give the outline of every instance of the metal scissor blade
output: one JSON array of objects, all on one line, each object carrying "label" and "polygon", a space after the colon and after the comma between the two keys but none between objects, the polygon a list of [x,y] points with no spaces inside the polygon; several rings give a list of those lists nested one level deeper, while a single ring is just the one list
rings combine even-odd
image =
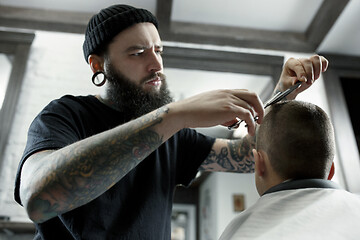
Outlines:
[{"label": "metal scissor blade", "polygon": [[277,93],[275,96],[270,99],[264,104],[264,108],[268,108],[267,107],[280,101],[291,93],[299,87],[303,83],[299,81],[300,82],[295,83],[293,86],[286,90],[282,92]]}]

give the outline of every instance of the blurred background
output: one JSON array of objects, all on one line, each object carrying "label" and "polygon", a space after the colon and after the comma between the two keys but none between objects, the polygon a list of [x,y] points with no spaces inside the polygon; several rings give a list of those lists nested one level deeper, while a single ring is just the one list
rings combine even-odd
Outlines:
[{"label": "blurred background", "polygon": [[[92,72],[84,59],[82,51],[83,35],[88,19],[103,8],[120,3],[148,9],[158,17],[160,34],[164,45],[164,65],[170,89],[176,101],[207,90],[223,88],[237,88],[248,89],[259,94],[263,101],[269,98],[279,77],[284,62],[290,57],[309,57],[315,53],[323,55],[330,60],[329,70],[308,90],[297,98],[317,104],[329,114],[335,127],[337,150],[335,161],[336,169],[334,180],[348,191],[360,194],[360,162],[359,157],[360,115],[355,112],[360,102],[360,98],[355,86],[360,83],[360,0],[314,0],[310,1],[292,0],[135,0],[120,1],[104,0],[55,1],[51,0],[0,0],[0,199],[0,239],[32,239],[34,228],[23,209],[13,199],[13,193],[15,174],[26,143],[27,130],[34,117],[49,102],[66,94],[80,95],[97,94],[99,90],[91,84]],[[199,173],[197,178],[189,188],[176,189],[172,221],[173,239],[204,240],[218,239],[225,227],[234,216],[250,206],[258,199],[253,174],[217,173]],[[212,136],[227,138],[238,138],[246,133],[244,126],[231,131],[221,126],[198,130]]]}]

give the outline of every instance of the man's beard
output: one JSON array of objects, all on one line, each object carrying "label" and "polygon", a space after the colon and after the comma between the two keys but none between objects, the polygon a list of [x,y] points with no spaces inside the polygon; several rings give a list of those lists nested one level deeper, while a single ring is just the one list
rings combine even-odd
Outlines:
[{"label": "man's beard", "polygon": [[142,84],[146,81],[154,78],[158,76],[162,79],[161,86],[159,91],[145,91],[141,86],[134,83],[120,72],[115,70],[115,69],[111,64],[107,64],[107,70],[106,75],[109,86],[107,89],[107,96],[116,109],[122,112],[124,112],[129,119],[134,119],[161,107],[173,101],[173,99],[171,96],[166,83],[165,75],[160,73],[155,73],[142,80],[140,84]]}]

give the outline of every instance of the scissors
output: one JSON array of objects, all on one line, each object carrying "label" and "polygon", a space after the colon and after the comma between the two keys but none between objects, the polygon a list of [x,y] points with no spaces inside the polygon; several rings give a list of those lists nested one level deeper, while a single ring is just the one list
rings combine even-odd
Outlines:
[{"label": "scissors", "polygon": [[[301,86],[302,82],[298,81],[293,86],[286,90],[282,92],[279,92],[276,94],[264,104],[264,109],[271,105],[272,105],[280,101],[291,93],[299,87]],[[229,126],[228,127],[229,130],[231,130],[235,128],[238,128],[239,126],[244,120],[242,120],[237,117],[236,118],[237,122]],[[254,119],[256,122],[258,119],[257,115]]]}]

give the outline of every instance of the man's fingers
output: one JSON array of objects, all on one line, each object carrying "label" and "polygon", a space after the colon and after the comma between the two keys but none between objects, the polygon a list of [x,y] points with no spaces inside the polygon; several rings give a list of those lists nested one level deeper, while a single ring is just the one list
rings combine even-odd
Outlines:
[{"label": "man's fingers", "polygon": [[235,98],[235,102],[233,102],[234,106],[234,113],[236,117],[242,120],[246,123],[248,129],[248,133],[253,136],[255,133],[256,122],[255,121],[255,117],[258,117],[258,121],[260,124],[262,120],[264,115],[264,110],[262,101],[260,99],[257,94],[252,92],[241,90],[232,90],[232,94]]},{"label": "man's fingers", "polygon": [[301,58],[297,59],[293,58],[289,58],[286,62],[283,68],[278,85],[277,85],[275,90],[284,91],[294,85],[299,81],[304,82],[307,84],[302,84],[300,88],[296,89],[294,92],[287,96],[287,99],[294,99],[301,92],[310,87],[313,83],[315,81],[320,77],[321,73],[326,71],[328,67],[329,63],[327,59],[322,56],[314,55],[308,58]]},{"label": "man's fingers", "polygon": [[321,56],[322,70],[322,72],[325,72],[327,69],[329,65],[329,63],[327,59],[325,57]]},{"label": "man's fingers", "polygon": [[[248,110],[252,113],[252,118],[256,117],[255,112],[256,112],[259,118],[258,120],[260,124],[262,120],[264,115],[264,109],[263,104],[258,95],[255,93],[247,91],[238,90],[234,90],[233,95],[237,97],[239,100],[238,104],[235,105],[242,107],[243,107]],[[243,101],[247,103],[244,105]]]},{"label": "man's fingers", "polygon": [[311,57],[310,58],[311,63],[312,61],[313,75],[313,80],[317,80],[319,78],[322,71],[322,64],[321,57],[319,55],[315,55]]},{"label": "man's fingers", "polygon": [[248,129],[248,132],[252,137],[255,133],[255,126],[256,124],[254,118],[254,113],[250,111],[247,109],[241,107],[237,107],[239,108],[238,113],[238,118],[239,118],[245,122]]},{"label": "man's fingers", "polygon": [[296,75],[299,75],[299,80],[301,80],[301,77],[305,76],[308,83],[310,83],[314,81],[314,75],[315,75],[313,62],[310,59],[306,58],[300,58],[299,61],[303,68],[303,72],[302,72]]},{"label": "man's fingers", "polygon": [[246,125],[248,129],[248,133],[253,136],[255,134],[255,130],[256,124],[255,119],[257,116],[257,120],[260,124],[264,116],[264,111],[263,104],[257,94],[253,92],[249,92],[248,90],[231,89],[225,91],[229,94],[230,98],[228,100],[230,104],[230,108],[229,109],[233,115],[231,117],[232,119],[226,121],[221,125],[228,126],[232,126],[230,127],[236,126],[236,123],[242,120]]},{"label": "man's fingers", "polygon": [[[291,58],[285,63],[284,69],[285,67],[285,72],[287,72],[290,77],[296,77],[298,81],[299,80],[305,82],[306,82],[307,78],[306,72],[300,60],[299,59]],[[292,83],[294,84],[296,81],[296,80]]]},{"label": "man's fingers", "polygon": [[322,72],[326,71],[328,66],[328,60],[322,56],[316,55],[314,55],[309,58],[298,58],[300,59],[291,58],[287,61],[285,66],[287,71],[293,74],[288,74],[291,76],[296,76],[297,80],[305,82],[309,81],[308,83],[310,84],[319,78],[321,73]]},{"label": "man's fingers", "polygon": [[248,132],[251,136],[254,136],[255,134],[255,127],[256,125],[253,115],[246,115],[245,119],[243,120],[245,121],[247,126]]}]

